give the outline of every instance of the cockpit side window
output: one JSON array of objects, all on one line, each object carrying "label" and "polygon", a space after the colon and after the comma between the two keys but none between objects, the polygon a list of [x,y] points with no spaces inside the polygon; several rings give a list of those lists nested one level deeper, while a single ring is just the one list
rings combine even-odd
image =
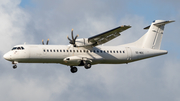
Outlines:
[{"label": "cockpit side window", "polygon": [[18,47],[13,47],[12,50],[16,50],[17,48]]},{"label": "cockpit side window", "polygon": [[19,50],[22,48],[18,47],[16,48]]},{"label": "cockpit side window", "polygon": [[24,47],[13,47],[12,50],[24,50]]}]

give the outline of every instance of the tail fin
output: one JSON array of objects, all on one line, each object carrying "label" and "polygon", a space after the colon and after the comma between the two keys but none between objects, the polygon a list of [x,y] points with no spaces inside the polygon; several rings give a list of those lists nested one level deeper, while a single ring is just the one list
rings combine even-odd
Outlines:
[{"label": "tail fin", "polygon": [[173,22],[175,21],[169,21],[159,20],[155,20],[150,26],[143,28],[145,29],[149,29],[147,33],[138,40],[135,42],[128,45],[135,46],[136,46],[144,48],[156,49],[160,49],[162,38],[164,30],[165,23],[166,24]]}]

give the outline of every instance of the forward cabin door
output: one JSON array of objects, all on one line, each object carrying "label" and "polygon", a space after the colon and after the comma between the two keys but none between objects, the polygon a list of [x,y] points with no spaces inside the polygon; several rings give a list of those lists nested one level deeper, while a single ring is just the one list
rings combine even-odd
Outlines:
[{"label": "forward cabin door", "polygon": [[41,58],[42,56],[43,50],[41,49],[37,46],[30,46],[30,58],[32,59]]},{"label": "forward cabin door", "polygon": [[131,49],[128,47],[126,47],[126,50],[127,54],[126,52],[127,56],[127,60],[131,60],[132,54]]}]

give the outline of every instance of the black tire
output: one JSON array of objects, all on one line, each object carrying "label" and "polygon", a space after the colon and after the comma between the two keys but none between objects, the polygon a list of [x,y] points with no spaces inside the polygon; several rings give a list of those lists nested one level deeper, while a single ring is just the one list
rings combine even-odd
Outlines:
[{"label": "black tire", "polygon": [[76,67],[72,67],[70,70],[72,73],[76,73],[78,70]]},{"label": "black tire", "polygon": [[14,64],[13,69],[16,69],[17,67],[17,65],[15,65]]},{"label": "black tire", "polygon": [[91,68],[91,64],[89,63],[87,63],[84,65],[85,69],[90,69]]}]

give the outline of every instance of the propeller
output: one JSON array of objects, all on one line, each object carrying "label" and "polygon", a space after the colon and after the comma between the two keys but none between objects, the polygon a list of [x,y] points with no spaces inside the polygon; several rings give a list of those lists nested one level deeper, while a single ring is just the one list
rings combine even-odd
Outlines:
[{"label": "propeller", "polygon": [[[42,38],[42,45],[44,45],[44,40]],[[46,43],[47,46],[49,42],[49,38]]]},{"label": "propeller", "polygon": [[72,39],[70,39],[67,35],[67,37],[70,42],[69,43],[73,45],[75,47],[76,47],[76,43],[75,45],[76,40],[79,35],[76,35],[74,39],[73,32],[73,28],[71,32]]}]

